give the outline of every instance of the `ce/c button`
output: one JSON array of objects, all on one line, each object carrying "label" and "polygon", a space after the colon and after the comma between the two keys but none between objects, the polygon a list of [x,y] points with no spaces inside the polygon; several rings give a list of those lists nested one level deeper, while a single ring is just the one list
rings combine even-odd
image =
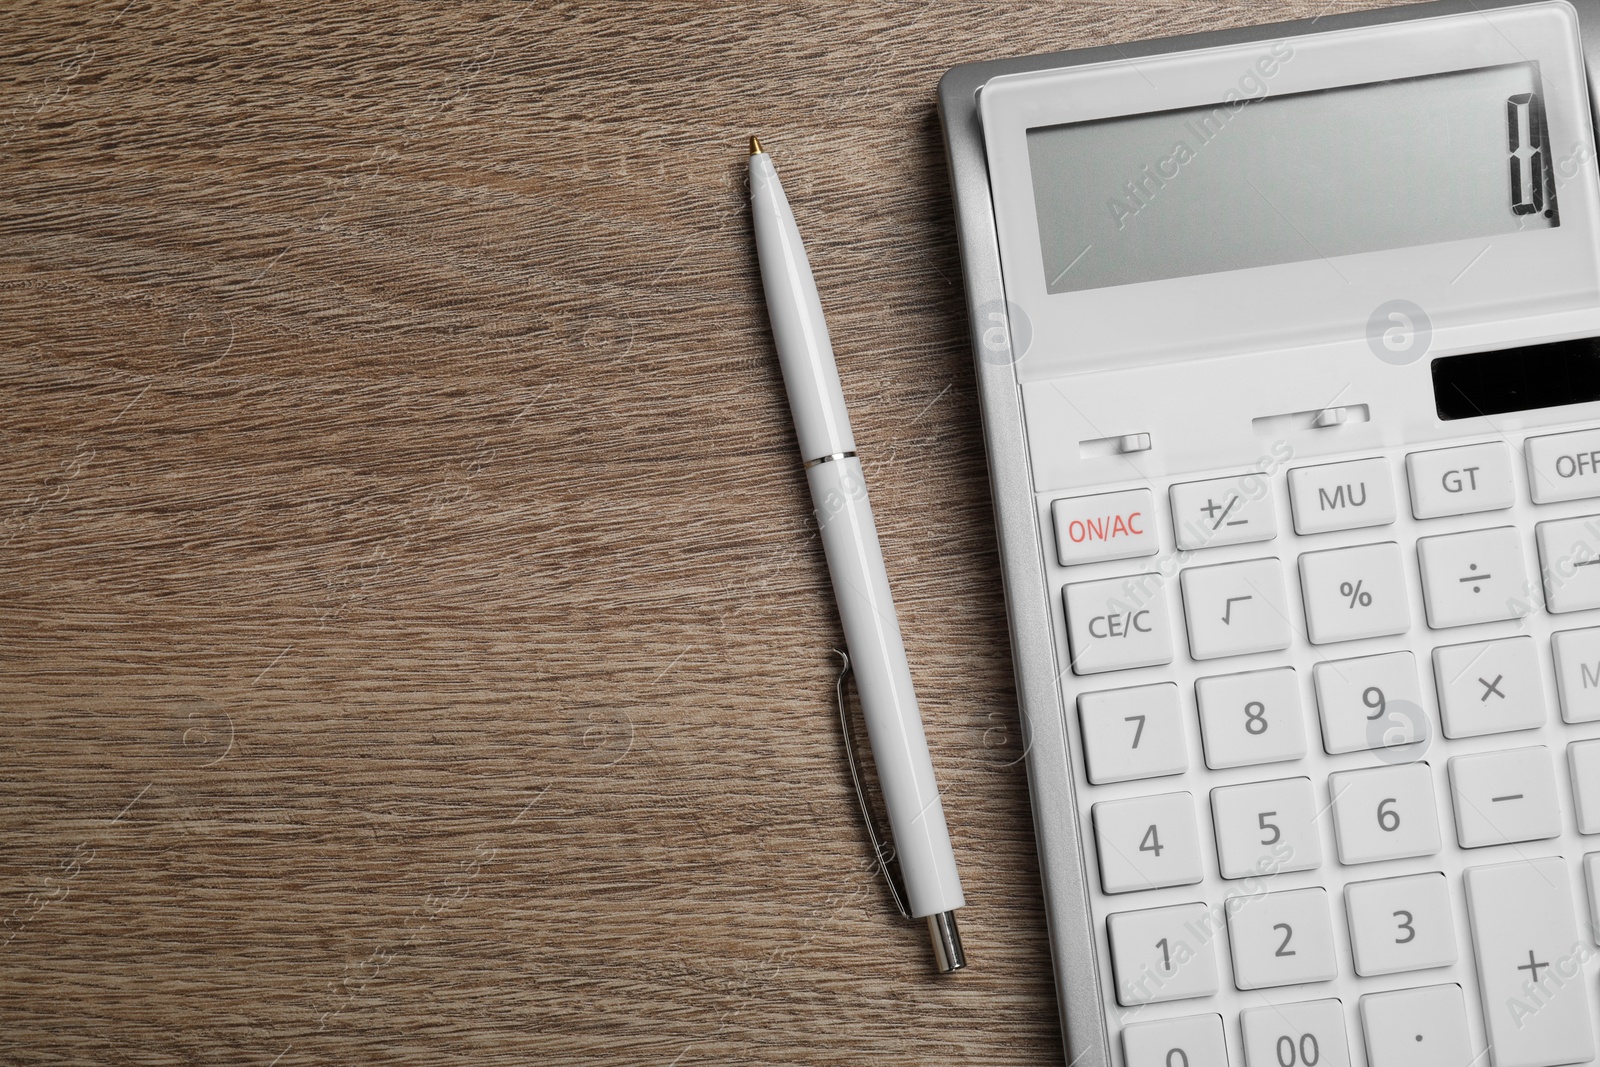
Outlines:
[{"label": "ce/c button", "polygon": [[1149,573],[1067,585],[1064,591],[1073,672],[1082,675],[1170,663],[1173,657],[1170,620],[1164,583],[1159,575]]}]

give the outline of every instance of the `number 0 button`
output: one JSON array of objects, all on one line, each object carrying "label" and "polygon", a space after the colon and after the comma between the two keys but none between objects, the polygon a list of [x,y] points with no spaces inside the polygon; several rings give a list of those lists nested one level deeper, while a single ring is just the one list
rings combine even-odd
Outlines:
[{"label": "number 0 button", "polygon": [[1092,811],[1104,893],[1112,894],[1199,883],[1202,877],[1196,818],[1192,794],[1185,792],[1094,804]]}]

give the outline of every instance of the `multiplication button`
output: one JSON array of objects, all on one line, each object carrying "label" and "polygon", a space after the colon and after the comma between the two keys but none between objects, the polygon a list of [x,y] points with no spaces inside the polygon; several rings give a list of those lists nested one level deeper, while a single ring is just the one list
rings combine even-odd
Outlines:
[{"label": "multiplication button", "polygon": [[1315,645],[1402,634],[1410,628],[1411,620],[1400,548],[1394,541],[1304,554],[1299,559],[1309,638]]},{"label": "multiplication button", "polygon": [[1169,491],[1177,546],[1184,550],[1269,540],[1277,536],[1276,508],[1270,481],[1258,472],[1244,475],[1173,485]]},{"label": "multiplication button", "polygon": [[1066,585],[1064,594],[1068,620],[1068,631],[1074,673],[1083,675],[1170,663],[1173,656],[1167,598],[1159,575],[1146,574]]}]

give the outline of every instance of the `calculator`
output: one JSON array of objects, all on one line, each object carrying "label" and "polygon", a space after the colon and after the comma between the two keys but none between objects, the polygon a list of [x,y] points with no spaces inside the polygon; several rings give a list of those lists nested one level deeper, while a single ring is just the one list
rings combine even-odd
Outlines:
[{"label": "calculator", "polygon": [[1067,1063],[1084,1067],[1543,1067],[1595,1062],[1600,1024],[1600,209],[1591,66],[1600,72],[1600,0],[1449,1],[957,67],[939,84]]}]

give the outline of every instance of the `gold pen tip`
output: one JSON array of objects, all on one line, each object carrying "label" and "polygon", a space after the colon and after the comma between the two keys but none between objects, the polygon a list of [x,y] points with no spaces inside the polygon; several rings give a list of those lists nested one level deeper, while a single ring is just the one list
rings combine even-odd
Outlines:
[{"label": "gold pen tip", "polygon": [[750,152],[751,155],[760,154],[765,152],[758,138],[752,135],[749,142]]}]

